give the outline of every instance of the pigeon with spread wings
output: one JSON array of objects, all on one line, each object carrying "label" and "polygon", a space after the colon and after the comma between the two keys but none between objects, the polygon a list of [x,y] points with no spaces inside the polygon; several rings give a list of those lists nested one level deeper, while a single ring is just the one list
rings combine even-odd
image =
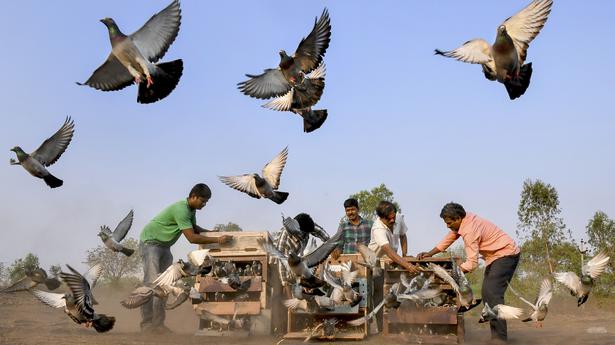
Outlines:
[{"label": "pigeon with spread wings", "polygon": [[262,171],[262,177],[257,173],[234,176],[219,176],[220,181],[232,188],[245,193],[257,199],[266,198],[271,200],[278,204],[282,204],[288,197],[289,193],[278,191],[281,175],[286,163],[288,155],[288,148],[286,147],[271,161],[265,165]]},{"label": "pigeon with spread wings", "polygon": [[38,149],[29,154],[23,151],[21,147],[17,146],[13,147],[11,151],[15,152],[17,156],[17,161],[11,158],[10,165],[20,165],[29,173],[33,176],[43,179],[48,186],[52,188],[56,188],[63,185],[63,181],[55,177],[46,169],[57,161],[67,148],[71,141],[74,133],[74,122],[68,116],[61,128],[53,135],[44,141]]},{"label": "pigeon with spread wings", "polygon": [[554,274],[557,281],[563,284],[570,289],[571,295],[577,297],[578,306],[580,306],[586,302],[594,284],[595,279],[605,271],[610,258],[603,252],[601,252],[582,266],[582,274],[580,279],[575,272],[557,272]]},{"label": "pigeon with spread wings", "polygon": [[37,268],[30,272],[25,272],[25,277],[24,277],[11,285],[1,290],[0,292],[5,293],[24,291],[30,290],[40,284],[44,284],[49,290],[55,290],[61,285],[60,281],[56,278],[49,278],[45,270],[41,268]]},{"label": "pigeon with spread wings", "polygon": [[167,97],[175,88],[183,72],[183,61],[180,59],[169,62],[155,63],[164,56],[170,46],[177,37],[181,21],[181,13],[179,0],[174,0],[170,5],[152,17],[138,30],[130,35],[123,34],[116,23],[112,18],[105,18],[100,20],[107,27],[112,48],[111,52],[105,62],[97,68],[87,81],[80,85],[86,85],[102,91],[113,91],[122,89],[134,83],[139,85],[137,103],[152,103]]},{"label": "pigeon with spread wings", "polygon": [[463,62],[474,64],[481,64],[485,77],[492,81],[496,80],[504,84],[511,100],[515,99],[524,94],[529,85],[532,72],[532,63],[526,63],[527,50],[531,41],[537,36],[545,24],[551,11],[553,0],[534,0],[526,7],[516,14],[505,20],[497,29],[496,39],[493,45],[482,39],[474,39],[466,42],[460,47],[450,51],[435,50],[435,54],[457,59]]},{"label": "pigeon with spread wings", "polygon": [[542,327],[542,322],[546,317],[548,310],[548,305],[552,297],[552,285],[550,279],[546,278],[542,281],[539,292],[534,304],[530,302],[521,296],[509,285],[511,292],[517,296],[521,300],[532,308],[532,312],[529,317],[522,320],[522,322],[535,321],[538,327]]},{"label": "pigeon with spread wings", "polygon": [[118,243],[123,240],[127,234],[132,224],[134,214],[132,209],[127,215],[117,226],[112,233],[110,229],[107,225],[101,226],[101,230],[98,234],[105,246],[115,252],[120,252],[127,256],[131,256],[135,250],[130,248],[125,248],[122,244]]},{"label": "pigeon with spread wings", "polygon": [[251,97],[262,99],[276,98],[263,106],[267,108],[280,111],[290,111],[299,115],[304,119],[304,131],[309,133],[319,128],[327,118],[327,110],[312,110],[312,106],[318,102],[322,95],[324,89],[325,67],[323,61],[324,54],[330,43],[331,27],[328,10],[325,8],[320,18],[316,20],[313,28],[309,35],[301,40],[293,56],[289,56],[284,50],[279,51],[280,59],[278,67],[267,69],[260,75],[246,75],[249,79],[238,84],[240,91]]}]

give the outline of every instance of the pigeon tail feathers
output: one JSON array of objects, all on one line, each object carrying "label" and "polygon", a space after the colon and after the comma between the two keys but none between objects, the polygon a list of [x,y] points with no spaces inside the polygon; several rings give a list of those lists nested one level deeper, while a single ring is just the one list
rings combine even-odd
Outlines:
[{"label": "pigeon tail feathers", "polygon": [[55,188],[59,187],[63,185],[63,181],[50,174],[47,174],[49,175],[43,177],[43,179],[47,185],[51,188]]},{"label": "pigeon tail feathers", "polygon": [[124,247],[120,250],[121,252],[122,253],[128,257],[129,257],[133,254],[135,250],[133,249],[128,248]]},{"label": "pigeon tail feathers", "polygon": [[92,325],[95,329],[97,332],[102,333],[106,332],[112,329],[114,326],[116,319],[112,316],[108,316],[104,314],[98,314],[99,319],[96,319],[92,320]]},{"label": "pigeon tail feathers", "polygon": [[522,66],[520,70],[518,79],[514,81],[508,81],[504,83],[505,86],[511,100],[513,100],[523,95],[526,91],[529,86],[532,73],[532,63],[529,63]]},{"label": "pigeon tail feathers", "polygon": [[274,192],[271,198],[269,198],[273,201],[278,204],[282,204],[287,198],[289,195],[289,193],[285,192],[274,191]]},{"label": "pigeon tail feathers", "polygon": [[144,104],[153,103],[166,97],[175,89],[183,73],[183,61],[180,59],[169,62],[156,64],[156,72],[152,75],[153,83],[148,89],[146,81],[142,81],[139,85],[139,89],[137,102]]},{"label": "pigeon tail feathers", "polygon": [[323,109],[321,110],[315,110],[305,111],[300,113],[304,120],[303,125],[304,123],[304,133],[310,133],[317,129],[321,127],[326,120],[328,115],[327,109]]}]

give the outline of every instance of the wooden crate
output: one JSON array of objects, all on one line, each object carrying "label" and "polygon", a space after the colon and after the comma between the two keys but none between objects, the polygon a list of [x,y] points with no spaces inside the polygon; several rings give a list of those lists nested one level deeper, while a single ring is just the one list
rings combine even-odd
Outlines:
[{"label": "wooden crate", "polygon": [[325,340],[363,340],[369,333],[368,323],[355,327],[346,325],[345,321],[352,320],[368,314],[371,309],[371,271],[363,266],[356,264],[357,261],[364,262],[359,254],[346,254],[341,256],[337,261],[331,258],[326,261],[331,265],[335,265],[349,261],[353,262],[353,269],[358,269],[357,281],[361,284],[359,289],[364,298],[358,305],[352,308],[349,306],[341,306],[336,308],[332,311],[315,313],[310,313],[302,311],[292,311],[288,310],[288,315],[287,332],[284,336],[285,339],[305,339],[312,334],[311,330],[313,329],[325,319],[333,317],[340,321],[333,336],[325,336],[322,328],[312,335],[312,339]]},{"label": "wooden crate", "polygon": [[[231,235],[234,239],[231,243],[223,245],[215,244],[199,245],[203,249],[210,249],[210,255],[221,261],[230,261],[239,266],[251,264],[255,261],[259,261],[262,268],[261,275],[257,276],[240,276],[241,282],[251,279],[251,284],[246,292],[248,296],[246,300],[236,301],[217,298],[221,296],[229,296],[235,291],[227,285],[221,283],[213,277],[207,276],[203,277],[197,276],[195,287],[202,295],[205,301],[193,307],[198,315],[202,315],[204,311],[228,318],[234,314],[236,307],[238,316],[249,316],[252,323],[258,325],[257,329],[252,328],[252,333],[267,335],[271,334],[271,288],[269,284],[269,276],[268,253],[262,249],[259,243],[261,239],[266,240],[269,236],[268,232],[213,232],[206,235],[216,237],[224,235]],[[197,335],[247,335],[251,332],[244,332],[240,330],[222,332],[208,329],[211,323],[205,319],[201,319]]]},{"label": "wooden crate", "polygon": [[[421,307],[409,301],[404,301],[398,309],[385,309],[383,316],[383,335],[400,339],[406,342],[425,343],[452,344],[463,343],[465,334],[463,314],[457,312],[458,303],[456,295],[451,286],[436,276],[434,282],[431,287],[438,287],[444,292],[443,296],[447,306],[433,307]],[[384,268],[384,293],[386,294],[393,284],[399,282],[401,273],[405,271],[386,258],[383,262]],[[422,260],[418,260],[412,257],[406,257],[406,261],[420,266],[429,274],[427,263],[434,263],[440,265],[450,273],[452,266],[450,258],[429,258]],[[406,272],[411,279],[414,276]]]}]

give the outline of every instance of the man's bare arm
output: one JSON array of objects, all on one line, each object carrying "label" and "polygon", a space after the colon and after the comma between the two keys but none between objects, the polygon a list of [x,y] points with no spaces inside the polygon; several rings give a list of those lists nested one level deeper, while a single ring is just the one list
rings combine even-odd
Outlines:
[{"label": "man's bare arm", "polygon": [[226,235],[213,237],[211,236],[204,236],[196,233],[191,227],[190,229],[186,229],[182,230],[182,232],[186,238],[190,243],[197,244],[207,244],[216,243],[221,244],[229,242],[232,240],[232,236]]},{"label": "man's bare arm", "polygon": [[419,271],[415,266],[407,262],[401,257],[391,248],[389,244],[385,244],[382,248],[382,249],[387,256],[396,263],[411,273],[418,273]]}]

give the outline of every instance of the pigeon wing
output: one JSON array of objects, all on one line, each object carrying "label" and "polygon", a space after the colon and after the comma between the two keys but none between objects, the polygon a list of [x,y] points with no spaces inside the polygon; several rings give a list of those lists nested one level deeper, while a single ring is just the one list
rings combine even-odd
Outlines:
[{"label": "pigeon wing", "polygon": [[126,216],[117,226],[113,232],[113,239],[118,243],[124,239],[127,233],[131,227],[133,220],[134,213],[132,209]]},{"label": "pigeon wing", "polygon": [[263,177],[270,184],[274,190],[278,190],[281,175],[286,163],[288,155],[288,147],[285,147],[276,157],[267,164],[264,167],[262,171]]},{"label": "pigeon wing", "polygon": [[437,49],[434,52],[438,55],[453,58],[466,63],[477,64],[488,64],[492,62],[491,47],[488,42],[482,39],[474,39],[464,43],[462,46],[450,51],[441,51]]},{"label": "pigeon wing", "polygon": [[342,278],[345,285],[349,286],[355,281],[358,274],[358,270],[354,270],[356,271],[342,271]]},{"label": "pigeon wing", "polygon": [[521,296],[509,283],[508,286],[511,292],[516,296],[522,301],[530,306],[533,310],[537,310],[538,308],[539,303],[533,304]]},{"label": "pigeon wing", "polygon": [[290,83],[286,79],[280,68],[274,69],[266,69],[261,75],[253,75],[247,74],[248,80],[238,83],[238,87],[241,92],[248,96],[260,99],[267,99],[273,97],[278,97],[283,95],[290,91],[292,87]]},{"label": "pigeon wing", "polygon": [[262,107],[277,111],[289,111],[292,105],[294,94],[294,88],[281,97],[277,97],[262,106]]},{"label": "pigeon wing", "polygon": [[455,291],[455,292],[459,293],[459,286],[455,280],[448,273],[445,269],[438,265],[432,263],[428,263],[428,267],[439,277],[446,282],[451,285],[451,286]]},{"label": "pigeon wing", "polygon": [[144,287],[139,287],[132,291],[129,296],[124,299],[125,300],[120,301],[121,305],[128,309],[134,309],[139,307],[150,301],[154,293],[153,288],[142,286]]},{"label": "pigeon wing", "polygon": [[302,258],[302,261],[310,268],[315,267],[327,258],[331,253],[338,245],[341,240],[343,235],[343,231],[339,231],[320,246],[313,251]]},{"label": "pigeon wing", "polygon": [[454,259],[451,260],[452,264],[452,276],[456,282],[458,282],[459,285],[463,285],[468,286],[470,285],[466,277],[461,268]]},{"label": "pigeon wing", "polygon": [[518,319],[523,313],[523,310],[520,308],[500,304],[493,308],[498,310],[497,314],[499,319],[510,320],[514,319]]},{"label": "pigeon wing", "polygon": [[101,91],[117,91],[129,86],[133,83],[133,77],[117,58],[112,54],[110,54],[105,62],[95,70],[91,76],[83,83],[76,82],[79,85],[86,85]]},{"label": "pigeon wing", "polygon": [[419,290],[415,292],[408,294],[399,294],[398,293],[397,298],[401,300],[403,299],[412,300],[423,300],[435,298],[442,291],[438,289],[425,289],[423,290]]},{"label": "pigeon wing", "polygon": [[220,316],[214,314],[205,310],[201,310],[202,314],[201,315],[208,320],[215,322],[222,325],[228,325],[230,321],[227,319]]},{"label": "pigeon wing", "polygon": [[327,264],[325,264],[325,266],[323,270],[323,277],[326,283],[327,282],[333,288],[341,291],[343,288],[340,284],[340,283],[339,279],[333,276],[329,270],[329,268]]},{"label": "pigeon wing", "polygon": [[255,198],[260,199],[261,197],[256,186],[255,180],[252,174],[245,174],[244,175],[234,176],[218,176],[221,182],[234,189],[245,193]]},{"label": "pigeon wing", "polygon": [[209,255],[209,249],[201,249],[199,250],[195,250],[188,253],[188,258],[191,263],[197,266],[198,266],[202,265],[205,260]]},{"label": "pigeon wing", "polygon": [[99,264],[97,264],[93,266],[85,273],[84,277],[92,289],[93,288],[94,288],[102,272],[102,266]]},{"label": "pigeon wing", "polygon": [[535,0],[519,12],[505,20],[502,24],[506,27],[506,31],[512,39],[518,54],[520,61],[520,65],[524,64],[529,44],[539,33],[547,21],[553,1],[551,0]]},{"label": "pigeon wing", "polygon": [[31,156],[45,166],[49,166],[56,162],[64,152],[70,143],[72,139],[74,131],[74,122],[68,116],[61,128],[53,135],[42,143],[40,147],[35,151],[31,153]]},{"label": "pigeon wing", "polygon": [[383,306],[385,302],[384,298],[369,314],[364,317],[363,317],[349,321],[346,323],[352,326],[359,326],[367,322],[378,313],[378,312]]},{"label": "pigeon wing", "polygon": [[297,235],[297,234],[301,234],[301,230],[299,224],[299,223],[296,219],[289,217],[287,217],[283,219],[283,225],[286,230],[291,233]]},{"label": "pigeon wing", "polygon": [[175,263],[170,266],[156,278],[153,282],[153,286],[158,286],[171,285],[183,277],[180,263]]},{"label": "pigeon wing", "polygon": [[164,9],[150,18],[140,29],[131,35],[130,37],[143,56],[151,62],[154,63],[164,56],[170,46],[177,37],[181,21],[181,12],[180,5],[178,0],[173,0],[173,2]]},{"label": "pigeon wing", "polygon": [[539,292],[536,303],[536,306],[544,305],[548,305],[552,296],[552,285],[550,279],[546,278],[545,278],[542,283]]},{"label": "pigeon wing", "polygon": [[80,314],[84,315],[89,320],[93,320],[95,313],[92,304],[92,296],[89,283],[84,277],[70,266],[66,265],[72,273],[61,272],[60,276],[62,279],[68,286],[72,293],[75,300],[76,307]]},{"label": "pigeon wing", "polygon": [[556,272],[554,275],[556,280],[563,284],[576,293],[578,292],[581,286],[581,282],[578,276],[573,272]]},{"label": "pigeon wing", "polygon": [[328,10],[325,8],[322,13],[320,19],[316,20],[312,30],[308,36],[302,39],[297,48],[294,55],[295,64],[299,64],[301,70],[305,73],[309,73],[321,64],[322,61],[330,42],[331,32],[331,25]]},{"label": "pigeon wing", "polygon": [[64,294],[56,293],[52,293],[34,289],[29,291],[38,299],[43,303],[51,307],[56,308],[66,308],[66,301],[64,298]]},{"label": "pigeon wing", "polygon": [[307,73],[306,78],[311,79],[325,78],[326,76],[326,66],[324,62],[321,62],[319,66],[308,74]]},{"label": "pigeon wing", "polygon": [[595,279],[604,272],[607,266],[608,262],[610,258],[603,252],[601,252],[594,257],[585,264],[582,268],[582,273],[590,275],[591,278]]},{"label": "pigeon wing", "polygon": [[371,266],[375,265],[377,260],[377,256],[375,252],[370,249],[365,245],[361,243],[357,243],[357,249],[363,258],[367,265]]}]

